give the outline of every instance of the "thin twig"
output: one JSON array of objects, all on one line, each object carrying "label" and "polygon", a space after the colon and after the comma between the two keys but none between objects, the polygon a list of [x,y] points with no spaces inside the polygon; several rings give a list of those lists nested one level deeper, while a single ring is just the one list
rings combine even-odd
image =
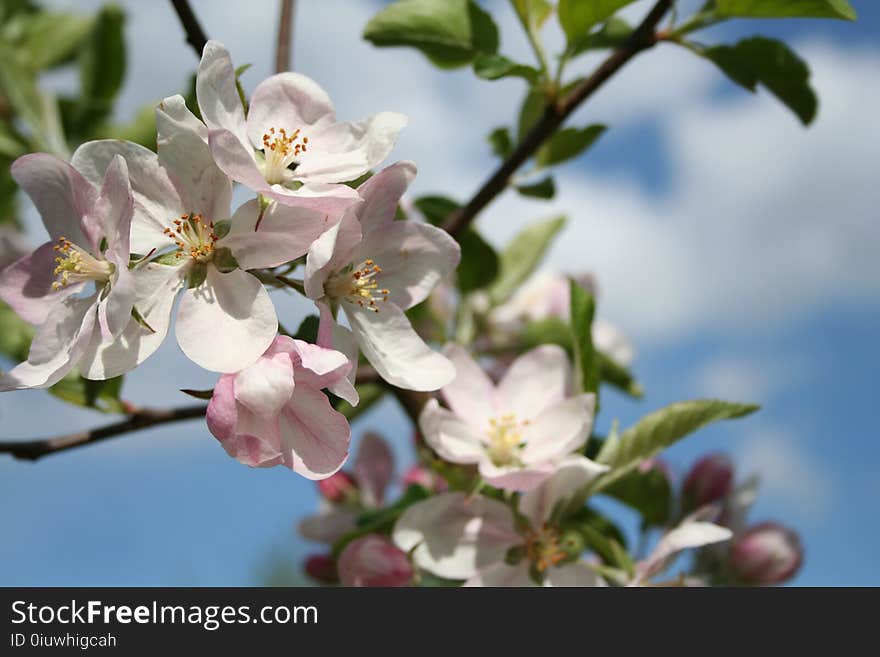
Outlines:
[{"label": "thin twig", "polygon": [[635,55],[656,44],[655,28],[672,4],[672,0],[659,0],[640,25],[625,42],[611,53],[595,71],[572,90],[568,95],[549,106],[542,117],[511,154],[499,167],[464,207],[452,214],[443,227],[454,236],[460,234],[491,201],[507,188],[510,178],[522,164],[528,160],[548,138],[552,136],[573,111],[597,90]]},{"label": "thin twig", "polygon": [[185,31],[187,37],[187,41],[196,52],[197,57],[201,58],[203,51],[208,39],[189,3],[188,0],[170,0]]},{"label": "thin twig", "polygon": [[27,460],[36,460],[45,456],[93,444],[119,435],[180,421],[205,417],[206,405],[193,405],[170,409],[142,409],[130,415],[127,419],[100,427],[45,439],[26,441],[0,441],[0,453],[7,453],[17,458]]},{"label": "thin twig", "polygon": [[276,74],[290,70],[292,66],[292,42],[294,7],[294,0],[281,0],[278,26],[275,65]]}]

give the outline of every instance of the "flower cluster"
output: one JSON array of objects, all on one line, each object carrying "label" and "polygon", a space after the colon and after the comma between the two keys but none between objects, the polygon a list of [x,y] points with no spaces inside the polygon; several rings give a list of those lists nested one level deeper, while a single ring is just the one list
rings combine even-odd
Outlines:
[{"label": "flower cluster", "polygon": [[[230,54],[219,42],[207,43],[196,78],[199,119],[180,96],[166,97],[156,109],[157,150],[120,140],[90,141],[77,148],[68,162],[46,154],[23,155],[11,166],[12,177],[34,202],[51,240],[8,264],[0,273],[0,298],[36,328],[28,358],[0,378],[0,390],[50,387],[74,370],[90,380],[107,380],[134,369],[156,351],[169,331],[175,307],[174,333],[179,347],[191,361],[220,375],[207,411],[208,426],[229,454],[251,466],[283,465],[311,479],[324,479],[340,469],[348,454],[350,427],[324,390],[356,406],[359,397],[353,385],[360,351],[382,379],[396,386],[421,391],[437,390],[456,375],[451,361],[425,344],[413,329],[404,312],[426,298],[436,284],[455,270],[461,253],[456,242],[439,228],[415,221],[394,221],[398,203],[417,172],[411,161],[392,164],[355,187],[351,182],[365,178],[388,157],[407,118],[387,111],[360,122],[337,121],[331,99],[316,82],[298,73],[277,74],[258,84],[245,111]],[[270,289],[299,289],[316,304],[321,323],[312,341],[288,334],[279,323]],[[233,183],[247,187],[253,198],[232,209]],[[299,267],[304,273],[299,281],[289,278]]]}]

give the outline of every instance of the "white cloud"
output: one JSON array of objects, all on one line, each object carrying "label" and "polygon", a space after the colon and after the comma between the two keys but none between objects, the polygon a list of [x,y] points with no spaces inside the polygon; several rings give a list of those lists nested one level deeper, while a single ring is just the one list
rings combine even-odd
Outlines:
[{"label": "white cloud", "polygon": [[765,355],[719,354],[701,363],[690,376],[690,387],[701,396],[765,404],[776,394],[784,389],[793,387],[807,374],[809,366],[805,360],[795,356]]},{"label": "white cloud", "polygon": [[823,521],[833,509],[836,495],[833,479],[822,466],[812,460],[798,440],[796,435],[788,431],[773,427],[754,429],[741,444],[737,457],[742,473],[758,473],[761,477],[761,497],[783,506],[793,514],[815,522]]}]

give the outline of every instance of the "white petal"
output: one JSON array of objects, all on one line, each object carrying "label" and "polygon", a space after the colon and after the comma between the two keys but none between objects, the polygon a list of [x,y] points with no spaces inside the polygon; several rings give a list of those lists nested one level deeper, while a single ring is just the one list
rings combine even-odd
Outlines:
[{"label": "white petal", "polygon": [[410,390],[429,391],[438,389],[449,383],[455,376],[455,370],[451,362],[444,356],[430,349],[414,330],[405,314],[394,304],[386,302],[377,314],[348,303],[343,304],[357,342],[365,356],[383,379],[392,384]]},{"label": "white petal", "polygon": [[595,394],[584,394],[563,401],[544,410],[531,420],[522,432],[525,445],[521,455],[525,463],[533,464],[559,459],[581,447],[590,435],[595,407]]},{"label": "white petal", "polygon": [[733,536],[733,532],[727,528],[707,522],[685,522],[667,533],[661,540],[646,561],[639,565],[639,579],[647,579],[661,571],[670,557],[686,549],[701,547],[707,545],[728,540]]},{"label": "white petal", "polygon": [[297,129],[303,130],[303,136],[313,138],[312,131],[332,124],[335,118],[332,102],[327,94],[316,82],[304,75],[297,73],[287,72],[270,76],[256,87],[251,98],[247,121],[247,132],[252,145],[258,149],[262,149],[262,137],[273,128],[277,131],[284,128],[290,135]]},{"label": "white petal", "polygon": [[262,357],[253,365],[244,369],[236,375],[234,385],[235,399],[260,417],[267,418],[275,416],[290,399],[294,390],[294,377],[293,366],[289,356],[285,354],[279,354],[269,357]]},{"label": "white petal", "polygon": [[411,552],[417,565],[438,576],[453,579],[468,579],[479,570],[503,560],[508,549],[519,543],[521,539],[514,529],[514,520],[510,509],[499,501],[479,496],[468,499],[465,493],[453,492],[438,495],[408,507],[396,522],[392,537],[397,546],[405,552]]},{"label": "white petal", "polygon": [[419,425],[421,432],[429,446],[433,449],[444,459],[454,463],[469,464],[476,463],[484,457],[484,449],[480,435],[476,433],[472,427],[466,424],[454,414],[440,407],[436,399],[430,399],[425,405],[419,417]]},{"label": "white petal", "polygon": [[533,587],[537,585],[530,576],[528,561],[524,560],[513,566],[502,561],[483,568],[478,571],[464,583],[463,587]]},{"label": "white petal", "polygon": [[364,234],[387,227],[393,222],[401,198],[416,175],[417,171],[415,163],[408,161],[402,161],[391,165],[371,177],[357,188],[364,201],[357,212]]},{"label": "white petal", "polygon": [[449,343],[443,351],[455,367],[455,378],[441,390],[442,397],[455,414],[472,427],[480,431],[489,429],[491,419],[500,414],[495,387],[486,373],[463,347],[454,343]]},{"label": "white petal", "polygon": [[524,354],[516,359],[499,383],[498,392],[502,406],[509,412],[515,413],[518,419],[533,419],[544,409],[564,399],[570,379],[570,366],[567,355],[563,349],[555,345],[543,345]]},{"label": "white petal", "polygon": [[246,133],[244,110],[236,88],[234,67],[229,53],[221,43],[211,40],[205,45],[200,62],[196,79],[196,93],[202,117],[210,129],[224,129],[230,131],[244,146],[249,146]]},{"label": "white petal", "polygon": [[576,561],[557,567],[553,567],[547,570],[545,576],[544,586],[559,587],[603,587],[607,586],[603,579],[597,575],[595,571],[586,563],[581,561]]},{"label": "white petal", "polygon": [[206,281],[198,288],[187,290],[184,294],[177,314],[176,333],[179,346],[191,360],[207,370],[226,373],[237,372],[254,363],[266,350],[272,342],[277,331],[277,319],[273,305],[263,285],[253,276],[241,270],[221,274],[214,266],[208,266]]},{"label": "white petal", "polygon": [[575,493],[583,488],[598,475],[608,470],[607,466],[598,464],[580,455],[573,455],[564,460],[553,475],[537,488],[525,493],[520,500],[519,511],[530,520],[533,527],[539,527],[549,518],[554,509],[558,504],[571,498]]},{"label": "white petal", "polygon": [[342,218],[339,223],[333,225],[313,242],[309,248],[306,263],[304,278],[305,293],[312,299],[319,299],[325,296],[324,285],[328,277],[338,269],[350,261],[350,255],[355,246],[360,242],[362,236],[360,226],[353,211],[349,211]]}]

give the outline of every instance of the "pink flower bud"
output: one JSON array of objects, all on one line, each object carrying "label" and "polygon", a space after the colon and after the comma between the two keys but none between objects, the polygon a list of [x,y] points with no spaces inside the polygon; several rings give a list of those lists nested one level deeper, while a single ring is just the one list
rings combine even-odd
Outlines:
[{"label": "pink flower bud", "polygon": [[406,553],[397,548],[387,537],[377,534],[369,534],[348,544],[339,557],[338,568],[341,583],[345,586],[370,587],[403,587],[411,584],[414,572]]},{"label": "pink flower bud", "polygon": [[358,491],[358,485],[352,476],[342,470],[325,479],[317,481],[318,491],[328,500],[335,503],[342,503],[352,498]]},{"label": "pink flower bud", "polygon": [[738,579],[746,583],[762,585],[777,584],[792,578],[800,568],[803,558],[803,549],[796,533],[776,523],[766,522],[752,526],[735,538],[731,546],[728,557],[731,570]]},{"label": "pink flower bud", "polygon": [[443,492],[447,490],[448,486],[445,480],[428,469],[419,465],[415,465],[408,470],[403,476],[402,481],[404,487],[415,484],[419,485],[431,492]]},{"label": "pink flower bud", "polygon": [[730,490],[734,474],[734,468],[730,459],[725,454],[717,453],[705,456],[695,463],[684,480],[683,488],[684,506],[689,510],[720,500],[726,496]]},{"label": "pink flower bud", "polygon": [[327,584],[331,584],[337,582],[336,566],[333,559],[329,555],[321,554],[314,554],[306,558],[303,569],[307,575],[318,583]]}]

